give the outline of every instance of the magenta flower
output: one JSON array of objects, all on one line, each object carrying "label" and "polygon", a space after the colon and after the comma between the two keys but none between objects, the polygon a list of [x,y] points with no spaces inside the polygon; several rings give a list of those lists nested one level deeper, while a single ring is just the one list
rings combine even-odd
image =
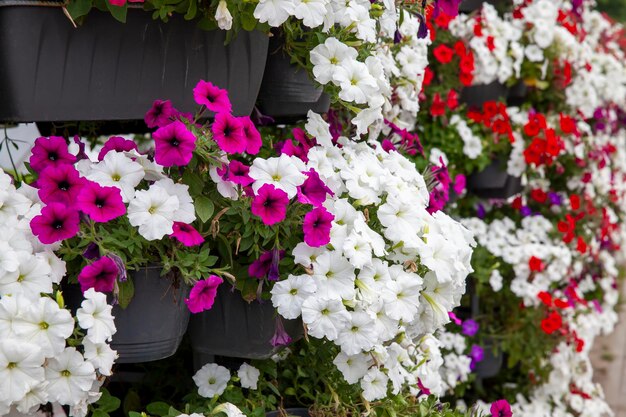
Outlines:
[{"label": "magenta flower", "polygon": [[225,152],[231,154],[246,152],[247,140],[242,122],[228,113],[218,113],[216,116],[211,128],[215,140],[220,148]]},{"label": "magenta flower", "polygon": [[297,197],[298,201],[304,204],[310,204],[316,207],[321,206],[326,199],[327,194],[334,196],[334,194],[321,179],[318,174],[313,168],[308,171],[303,173],[308,177],[297,190]]},{"label": "magenta flower", "polygon": [[155,161],[159,164],[166,167],[175,166],[184,166],[188,164],[192,158],[195,145],[196,138],[191,131],[187,128],[183,122],[179,121],[175,121],[165,126],[160,128],[152,134],[155,141]]},{"label": "magenta flower", "polygon": [[462,333],[467,336],[472,337],[478,332],[480,326],[479,325],[475,320],[471,319],[468,319],[463,322],[462,327]]},{"label": "magenta flower", "polygon": [[252,155],[256,155],[259,151],[262,145],[262,139],[260,134],[256,127],[248,115],[244,117],[240,117],[238,118],[242,124],[246,141],[246,153]]},{"label": "magenta flower", "polygon": [[134,141],[125,139],[125,138],[117,136],[113,136],[108,139],[100,151],[98,155],[98,160],[102,161],[108,152],[112,151],[119,152],[124,152],[138,149]]},{"label": "magenta flower", "polygon": [[250,265],[248,269],[248,274],[252,277],[259,279],[263,279],[267,276],[271,280],[275,281],[278,280],[278,274],[270,273],[278,270],[278,264],[285,254],[285,250],[279,250],[276,249],[264,252],[261,256]]},{"label": "magenta flower", "polygon": [[440,11],[444,13],[448,16],[452,18],[458,16],[459,5],[462,0],[436,0],[435,3],[434,17],[437,17]]},{"label": "magenta flower", "polygon": [[247,186],[251,184],[254,180],[249,176],[249,167],[246,165],[236,160],[231,160],[228,166],[228,173],[226,179],[235,183],[243,186]]},{"label": "magenta flower", "polygon": [[184,245],[189,247],[194,246],[201,245],[204,241],[204,239],[200,233],[194,228],[192,226],[182,222],[174,222],[173,227],[173,232],[170,236],[174,237]]},{"label": "magenta flower", "polygon": [[495,401],[491,405],[490,410],[492,417],[512,417],[512,413],[511,408],[507,400],[503,399]]},{"label": "magenta flower", "polygon": [[275,323],[275,333],[270,341],[271,345],[275,347],[280,346],[285,346],[292,342],[292,339],[286,331],[283,324],[281,317],[277,316]]},{"label": "magenta flower", "polygon": [[305,215],[303,223],[304,239],[306,244],[312,247],[320,247],[330,243],[330,233],[334,216],[323,207],[317,207],[310,211]]},{"label": "magenta flower", "polygon": [[163,127],[170,123],[177,112],[169,100],[156,100],[153,104],[151,108],[146,114],[144,120],[148,128]]},{"label": "magenta flower", "polygon": [[280,222],[285,219],[287,207],[289,200],[288,195],[282,190],[276,188],[270,184],[264,184],[258,191],[252,202],[251,210],[253,214],[261,218],[261,219],[265,225],[272,225]]},{"label": "magenta flower", "polygon": [[43,208],[40,215],[33,218],[30,223],[32,233],[37,236],[42,243],[49,244],[62,240],[71,238],[77,234],[79,230],[79,215],[77,211],[66,208],[65,204],[57,203],[51,203]]},{"label": "magenta flower", "polygon": [[197,104],[206,106],[211,111],[218,113],[230,113],[232,109],[232,106],[229,99],[227,91],[216,86],[209,82],[202,80],[201,79],[193,90],[194,99]]},{"label": "magenta flower", "polygon": [[88,181],[76,199],[77,208],[88,215],[94,222],[107,222],[125,214],[126,208],[123,202],[120,189],[113,187],[105,187],[101,186],[96,182]]},{"label": "magenta flower", "polygon": [[212,274],[208,279],[197,281],[193,288],[191,290],[189,297],[185,299],[185,302],[192,313],[198,313],[212,308],[217,292],[218,286],[223,282],[222,278]]},{"label": "magenta flower", "polygon": [[91,288],[99,292],[112,292],[114,288],[116,280],[118,276],[118,268],[113,260],[105,256],[88,265],[86,265],[78,275],[78,281],[83,293]]},{"label": "magenta flower", "polygon": [[453,189],[456,194],[461,195],[465,189],[466,187],[466,179],[465,175],[461,174],[456,175],[456,176],[454,180]]},{"label": "magenta flower", "polygon": [[38,193],[41,200],[47,204],[55,202],[62,203],[66,205],[73,205],[84,187],[86,180],[82,178],[73,165],[67,164],[62,164],[55,166],[53,165],[43,170],[37,182],[39,188]]},{"label": "magenta flower", "polygon": [[55,166],[63,164],[73,164],[76,160],[75,156],[69,153],[65,139],[61,137],[52,136],[48,138],[41,137],[36,140],[31,152],[31,156],[29,160],[30,165],[35,172],[40,172],[47,167],[51,166]]}]

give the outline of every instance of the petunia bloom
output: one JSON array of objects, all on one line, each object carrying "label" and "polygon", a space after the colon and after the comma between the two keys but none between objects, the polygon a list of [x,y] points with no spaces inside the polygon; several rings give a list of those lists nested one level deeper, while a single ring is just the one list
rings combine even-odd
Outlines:
[{"label": "petunia bloom", "polygon": [[253,155],[258,153],[262,145],[262,139],[260,134],[256,127],[248,115],[244,117],[237,118],[241,121],[243,127],[244,135],[246,139],[246,153]]},{"label": "petunia bloom", "polygon": [[66,205],[72,205],[82,190],[86,181],[79,173],[73,165],[65,164],[55,166],[51,166],[43,170],[37,182],[39,187],[38,194],[42,201],[47,204],[55,202],[62,203]]},{"label": "petunia bloom", "polygon": [[78,276],[78,280],[82,292],[84,293],[91,288],[98,292],[112,292],[114,288],[116,279],[118,276],[118,270],[117,266],[113,260],[105,256],[86,266],[82,269]]},{"label": "petunia bloom", "polygon": [[189,298],[184,299],[191,313],[197,313],[211,309],[214,303],[218,286],[223,283],[223,279],[215,275],[211,275],[206,279],[198,281],[191,290]]},{"label": "petunia bloom", "polygon": [[94,182],[88,181],[76,199],[76,205],[77,209],[87,214],[94,222],[107,222],[125,214],[126,212],[126,206],[124,205],[120,189],[115,187],[104,187]]},{"label": "petunia bloom", "polygon": [[30,223],[32,233],[37,236],[42,243],[49,244],[62,240],[71,238],[77,234],[79,230],[79,216],[77,211],[65,208],[67,207],[60,203],[50,203],[42,209],[41,214],[33,218]]},{"label": "petunia bloom", "polygon": [[211,127],[214,139],[222,150],[229,154],[242,153],[246,151],[247,145],[247,140],[242,122],[230,114],[228,113],[218,113]]},{"label": "petunia bloom", "polygon": [[229,163],[226,178],[224,179],[231,181],[236,184],[243,186],[248,186],[255,181],[249,176],[249,166],[246,165],[236,160],[231,160]]},{"label": "petunia bloom", "polygon": [[512,413],[511,408],[507,400],[503,399],[495,401],[491,404],[490,411],[492,417],[512,417]]},{"label": "petunia bloom", "polygon": [[467,336],[471,337],[475,335],[477,333],[479,329],[479,325],[475,320],[471,319],[468,319],[463,322],[462,327],[462,333]]},{"label": "petunia bloom", "polygon": [[251,264],[248,269],[248,274],[252,277],[262,279],[270,275],[271,269],[277,269],[279,261],[283,258],[285,254],[285,250],[278,250],[276,249],[271,251],[267,251],[260,255],[258,259]]},{"label": "petunia bloom", "polygon": [[312,247],[318,247],[326,245],[330,242],[330,233],[332,226],[332,222],[334,219],[334,215],[329,212],[323,207],[316,207],[305,215],[303,223],[304,239],[306,244]]},{"label": "petunia bloom", "polygon": [[174,108],[169,100],[156,100],[153,104],[151,108],[146,114],[144,120],[148,128],[163,127],[170,123],[172,119],[177,112]]},{"label": "petunia bloom", "polygon": [[76,157],[69,153],[67,144],[64,138],[60,137],[52,136],[48,138],[42,136],[36,140],[31,152],[31,156],[29,160],[30,165],[34,171],[39,172],[52,165],[55,166],[62,164],[72,164],[76,161]]},{"label": "petunia bloom", "polygon": [[310,204],[316,207],[321,206],[326,199],[327,194],[333,196],[334,194],[321,179],[318,173],[313,169],[303,173],[307,176],[307,178],[298,189],[297,197],[299,202],[306,204]]},{"label": "petunia bloom", "polygon": [[100,151],[98,155],[98,161],[102,161],[108,152],[112,151],[119,152],[125,152],[133,150],[138,150],[137,146],[135,142],[118,136],[111,136],[105,143]]},{"label": "petunia bloom", "polygon": [[173,227],[173,232],[170,236],[175,238],[179,241],[184,245],[189,247],[194,246],[201,245],[204,241],[204,239],[200,233],[194,228],[190,225],[182,222],[174,222]]},{"label": "petunia bloom", "polygon": [[194,99],[197,104],[206,106],[211,111],[218,113],[230,113],[232,109],[232,106],[229,99],[227,91],[216,86],[209,82],[202,80],[201,79],[193,90]]},{"label": "petunia bloom", "polygon": [[264,224],[271,225],[281,222],[285,217],[289,199],[286,193],[270,184],[264,184],[258,191],[253,200],[251,210],[253,214],[261,218]]},{"label": "petunia bloom", "polygon": [[165,126],[160,128],[152,134],[155,141],[155,161],[159,164],[166,167],[177,166],[186,166],[191,160],[195,146],[196,138],[183,122],[179,121],[175,121]]}]

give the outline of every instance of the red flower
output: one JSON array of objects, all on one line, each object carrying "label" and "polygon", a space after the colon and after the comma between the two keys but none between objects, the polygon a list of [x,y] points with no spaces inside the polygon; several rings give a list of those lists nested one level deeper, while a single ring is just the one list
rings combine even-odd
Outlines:
[{"label": "red flower", "polygon": [[433,100],[430,111],[431,115],[431,116],[435,117],[437,116],[441,116],[445,114],[445,104],[438,93],[436,93],[433,98]]},{"label": "red flower", "polygon": [[443,64],[447,64],[450,63],[454,55],[454,51],[449,47],[443,44],[436,47],[433,52],[435,57],[439,62]]},{"label": "red flower", "polygon": [[576,133],[577,129],[575,120],[571,117],[562,113],[560,113],[559,118],[561,131],[565,134],[569,134]]},{"label": "red flower", "polygon": [[571,209],[575,211],[580,209],[580,198],[578,195],[574,194],[572,195],[570,195],[569,199],[570,201]]},{"label": "red flower", "polygon": [[423,86],[427,86],[430,85],[434,77],[434,73],[428,66],[425,70],[424,75],[424,79],[422,84]]},{"label": "red flower", "polygon": [[453,47],[456,53],[459,57],[463,58],[466,54],[467,49],[464,43],[460,40],[458,40],[454,45]]},{"label": "red flower", "polygon": [[542,291],[538,293],[538,297],[542,303],[548,307],[551,307],[552,305],[552,296],[548,292]]},{"label": "red flower", "polygon": [[488,36],[486,40],[486,44],[489,50],[491,51],[495,50],[495,38],[492,36]]},{"label": "red flower", "polygon": [[531,271],[538,272],[542,272],[545,268],[545,266],[540,258],[533,256],[529,259],[529,267]]},{"label": "red flower", "polygon": [[544,191],[540,189],[533,189],[530,194],[531,198],[537,202],[541,204],[545,203],[548,197],[547,193]]},{"label": "red flower", "polygon": [[543,319],[541,322],[541,327],[543,331],[547,334],[551,334],[558,330],[562,325],[562,319],[561,315],[557,312],[554,311],[549,314],[547,318]]},{"label": "red flower", "polygon": [[577,240],[577,244],[576,248],[579,253],[584,254],[586,253],[588,247],[587,246],[586,242],[580,237],[579,236]]},{"label": "red flower", "polygon": [[449,110],[454,110],[458,105],[458,95],[456,91],[452,89],[448,92],[448,93],[446,101],[447,106],[451,109]]},{"label": "red flower", "polygon": [[541,132],[541,130],[546,128],[546,122],[545,117],[541,114],[532,114],[534,115],[529,115],[529,119],[527,123],[524,127],[524,132],[526,135],[531,137],[536,136]]}]

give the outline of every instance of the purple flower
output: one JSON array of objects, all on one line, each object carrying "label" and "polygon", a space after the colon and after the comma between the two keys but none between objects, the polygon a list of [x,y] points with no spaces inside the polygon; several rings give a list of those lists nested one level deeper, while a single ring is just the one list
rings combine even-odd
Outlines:
[{"label": "purple flower", "polygon": [[472,319],[468,319],[463,322],[462,327],[462,333],[466,335],[467,336],[472,337],[478,332],[479,328],[479,324],[475,321]]},{"label": "purple flower", "polygon": [[277,346],[285,346],[291,343],[292,339],[289,335],[285,330],[281,317],[277,315],[276,320],[275,332],[270,342],[272,346],[276,347]]},{"label": "purple flower", "polygon": [[433,16],[436,18],[441,11],[450,17],[455,17],[458,15],[459,5],[462,0],[435,0],[435,7]]},{"label": "purple flower", "polygon": [[127,273],[124,262],[123,261],[119,256],[113,253],[110,253],[106,256],[113,260],[116,265],[118,269],[118,280],[121,282],[125,282],[127,279]]},{"label": "purple flower", "polygon": [[249,166],[246,165],[236,160],[231,160],[229,163],[226,177],[225,179],[237,184],[244,186],[244,187],[249,185],[255,181],[249,176]]},{"label": "purple flower", "polygon": [[484,358],[484,350],[481,346],[477,345],[472,345],[469,356],[471,357],[473,362],[481,362]]},{"label": "purple flower", "polygon": [[273,250],[264,252],[261,256],[250,265],[248,269],[248,274],[252,277],[259,279],[263,279],[267,276],[271,280],[278,280],[278,264],[285,254],[284,250],[273,249]]},{"label": "purple flower", "polygon": [[75,135],[73,139],[74,143],[76,143],[79,147],[79,151],[76,156],[77,161],[78,160],[89,159],[89,158],[85,151],[86,150],[86,146],[84,142],[82,141],[78,135]]},{"label": "purple flower", "polygon": [[83,253],[83,257],[87,259],[92,260],[96,258],[100,255],[98,245],[92,242],[88,246]]},{"label": "purple flower", "polygon": [[144,119],[146,124],[148,128],[162,127],[165,126],[171,122],[173,117],[177,112],[173,107],[169,100],[156,100],[153,104],[151,109],[147,112]]},{"label": "purple flower", "polygon": [[486,214],[486,210],[483,204],[481,203],[479,203],[476,210],[477,212],[477,217],[481,219],[483,219],[484,218]]},{"label": "purple flower", "polygon": [[114,261],[107,257],[103,257],[84,267],[78,276],[78,281],[83,293],[91,288],[99,292],[112,292],[115,285],[115,281],[118,276],[118,269]]},{"label": "purple flower", "polygon": [[268,273],[268,280],[273,281],[278,281],[280,277],[279,268],[279,263],[283,256],[285,251],[279,250],[275,248],[271,252],[272,256],[270,265]]},{"label": "purple flower", "polygon": [[532,210],[527,206],[523,206],[520,211],[520,214],[524,217],[526,217],[532,215]]},{"label": "purple flower", "polygon": [[304,240],[306,244],[312,247],[320,247],[326,245],[330,242],[330,233],[332,226],[332,222],[335,217],[322,206],[310,210],[305,216],[303,222]]}]

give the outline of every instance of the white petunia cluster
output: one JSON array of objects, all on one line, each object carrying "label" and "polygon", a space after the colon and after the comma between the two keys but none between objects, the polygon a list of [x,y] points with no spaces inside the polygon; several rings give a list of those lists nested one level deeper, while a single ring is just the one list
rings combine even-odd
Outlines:
[{"label": "white petunia cluster", "polygon": [[80,351],[65,342],[75,332],[75,318],[53,294],[65,273],[65,263],[54,254],[55,246],[42,244],[30,231],[29,221],[40,212],[42,204],[33,189],[25,184],[17,190],[8,176],[0,170],[0,216],[2,220],[0,227],[0,332],[2,336],[0,343],[0,416],[15,410],[21,413],[33,413],[40,405],[52,402],[69,405],[71,416],[86,416],[88,404],[95,402],[100,396],[99,389],[106,375],[110,375],[112,366],[117,356],[108,343],[115,332],[111,308],[106,302],[106,296],[91,289],[85,293],[85,299],[76,314],[78,325],[85,333]]}]

